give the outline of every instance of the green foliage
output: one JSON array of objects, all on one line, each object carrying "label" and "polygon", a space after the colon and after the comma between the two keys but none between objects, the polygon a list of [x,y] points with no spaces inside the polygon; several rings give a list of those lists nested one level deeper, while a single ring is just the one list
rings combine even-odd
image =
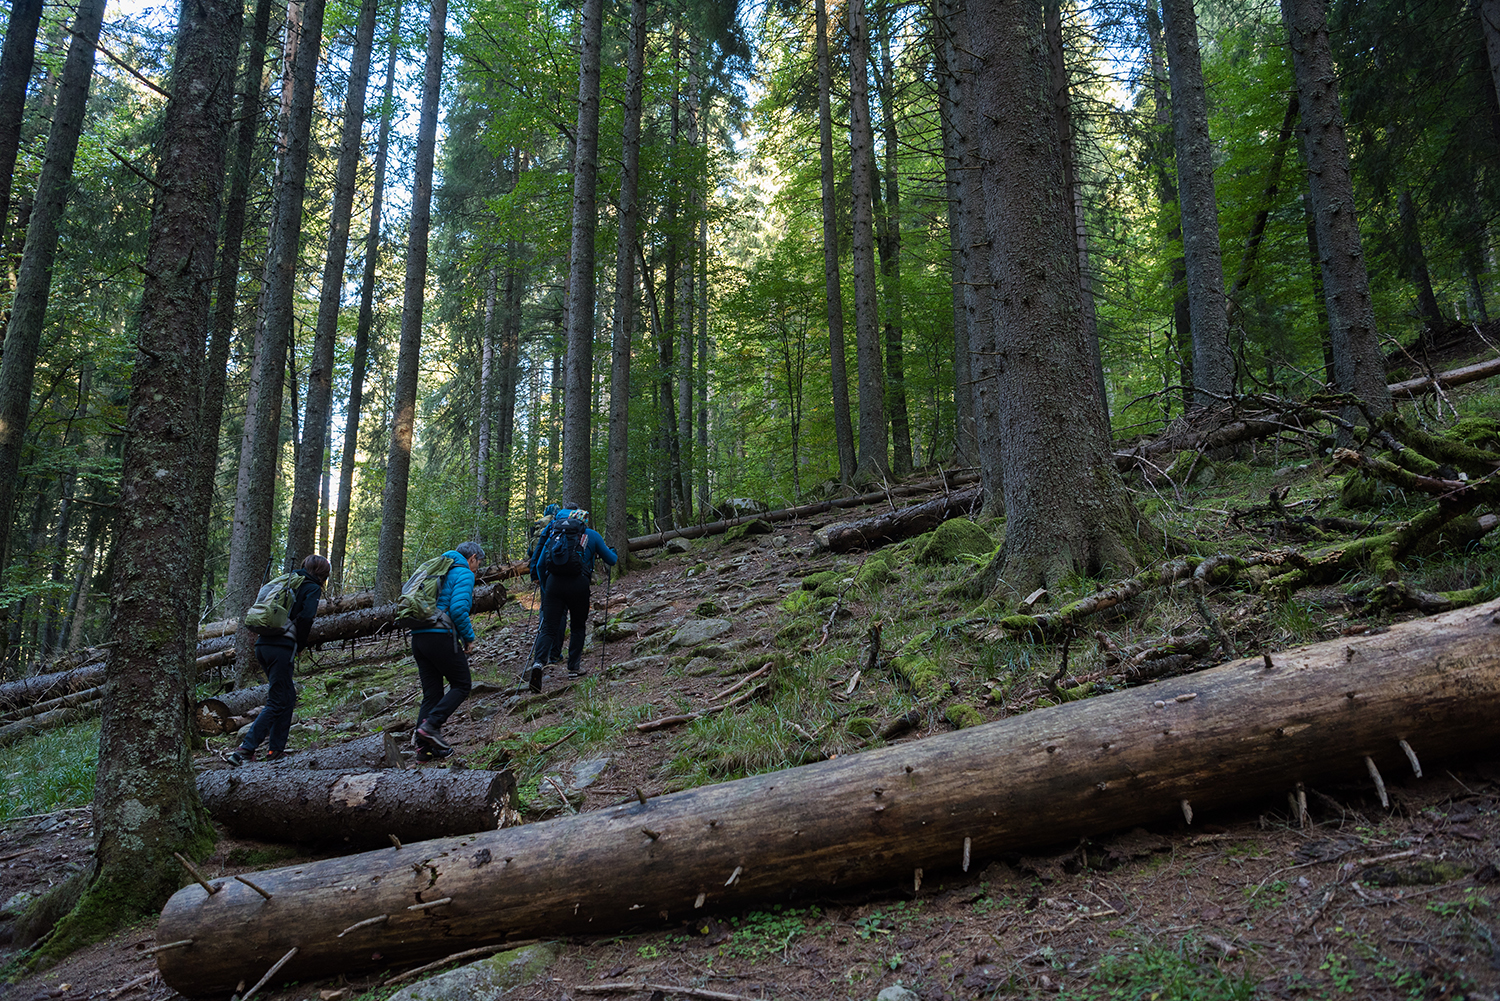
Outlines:
[{"label": "green foliage", "polygon": [[728,941],[720,947],[720,954],[728,956],[753,960],[772,955],[784,955],[793,940],[808,931],[809,925],[821,919],[822,913],[818,907],[795,909],[777,905],[766,911],[754,911],[742,917],[733,917],[728,921],[733,933]]},{"label": "green foliage", "polygon": [[19,816],[50,812],[61,808],[87,805],[93,798],[98,751],[100,723],[96,720],[65,728],[47,731],[0,750],[0,769],[5,795],[0,797],[0,821]]},{"label": "green foliage", "polygon": [[1057,996],[1074,1001],[1147,1001],[1169,998],[1179,1001],[1249,1001],[1255,995],[1256,983],[1249,975],[1219,968],[1210,958],[1200,955],[1197,941],[1189,935],[1173,948],[1146,942],[1130,953],[1106,955],[1095,969],[1091,983],[1079,988],[1067,987]]}]

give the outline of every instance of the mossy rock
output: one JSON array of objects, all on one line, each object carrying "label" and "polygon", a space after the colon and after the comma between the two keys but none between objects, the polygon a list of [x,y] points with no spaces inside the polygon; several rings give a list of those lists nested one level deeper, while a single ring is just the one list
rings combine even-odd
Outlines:
[{"label": "mossy rock", "polygon": [[944,714],[947,721],[957,729],[962,729],[982,724],[984,720],[977,708],[967,703],[961,702],[954,702],[947,706]]},{"label": "mossy rock", "polygon": [[815,618],[803,616],[793,619],[781,628],[777,636],[778,643],[782,645],[795,644],[813,633],[820,628],[820,624]]},{"label": "mossy rock", "polygon": [[891,665],[898,675],[920,699],[925,700],[934,700],[945,696],[951,687],[947,675],[931,658],[920,655],[904,655],[893,658]]},{"label": "mossy rock", "polygon": [[894,555],[886,551],[881,551],[870,556],[857,571],[854,578],[854,586],[869,589],[878,588],[893,577],[892,566],[895,559]]},{"label": "mossy rock", "polygon": [[878,722],[873,718],[861,716],[856,716],[846,720],[845,729],[850,735],[860,738],[867,739],[874,736],[878,729]]},{"label": "mossy rock", "polygon": [[766,522],[757,518],[743,524],[735,526],[726,531],[723,537],[723,544],[727,545],[750,536],[771,534],[773,530],[772,526]]},{"label": "mossy rock", "polygon": [[1455,439],[1474,447],[1494,451],[1500,450],[1500,420],[1483,417],[1469,417],[1459,421],[1446,431],[1444,436]]},{"label": "mossy rock", "polygon": [[715,617],[722,616],[725,611],[719,604],[712,600],[706,600],[695,607],[694,614],[700,617]]},{"label": "mossy rock", "polygon": [[923,535],[914,555],[915,563],[926,565],[954,563],[964,556],[984,556],[993,552],[996,548],[993,540],[985,530],[968,518],[955,518],[944,522],[931,532]]},{"label": "mossy rock", "polygon": [[687,568],[684,572],[684,576],[688,578],[692,578],[700,575],[707,571],[708,567],[706,563],[698,563],[691,567]]},{"label": "mossy rock", "polygon": [[796,615],[812,608],[816,599],[810,591],[801,590],[791,592],[781,603],[781,608],[792,615]]},{"label": "mossy rock", "polygon": [[1365,884],[1386,887],[1409,886],[1432,886],[1444,884],[1467,876],[1472,868],[1454,861],[1420,860],[1407,865],[1371,865],[1361,872],[1359,880]]},{"label": "mossy rock", "polygon": [[802,583],[802,589],[809,591],[815,591],[829,582],[838,580],[841,575],[835,570],[815,572],[803,578]]}]

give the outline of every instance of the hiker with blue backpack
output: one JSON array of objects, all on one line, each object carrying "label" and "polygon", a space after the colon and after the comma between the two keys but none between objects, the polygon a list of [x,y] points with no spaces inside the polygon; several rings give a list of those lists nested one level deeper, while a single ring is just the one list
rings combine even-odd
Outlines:
[{"label": "hiker with blue backpack", "polygon": [[567,660],[567,671],[570,678],[579,678],[587,673],[581,662],[585,640],[591,580],[596,558],[602,558],[608,566],[615,566],[618,557],[597,532],[587,526],[588,511],[578,509],[559,512],[548,525],[530,565],[532,576],[541,583],[541,621],[528,667],[523,674],[531,691],[540,692],[548,655],[560,642],[565,617],[570,619],[570,638]]},{"label": "hiker with blue backpack", "polygon": [[468,658],[477,639],[470,616],[477,574],[484,561],[484,551],[478,542],[466,541],[419,568],[403,590],[403,597],[414,590],[417,577],[433,573],[443,561],[449,563],[436,590],[435,613],[430,620],[411,624],[412,650],[423,694],[413,738],[419,762],[452,756],[453,748],[443,737],[442,727],[472,690],[472,678]]},{"label": "hiker with blue backpack", "polygon": [[254,648],[257,662],[268,678],[269,690],[265,704],[236,748],[224,756],[233,768],[254,760],[261,742],[268,744],[265,760],[274,761],[284,757],[296,696],[293,678],[295,656],[306,647],[321,595],[331,569],[329,561],[321,555],[308,555],[299,569],[277,576],[263,586],[241,621],[259,635]]}]

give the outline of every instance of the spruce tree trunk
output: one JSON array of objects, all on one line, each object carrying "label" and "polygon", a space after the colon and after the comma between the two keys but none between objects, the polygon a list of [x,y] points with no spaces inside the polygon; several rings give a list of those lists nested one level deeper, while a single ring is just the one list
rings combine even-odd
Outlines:
[{"label": "spruce tree trunk", "polygon": [[595,302],[594,247],[597,219],[596,192],[598,161],[603,0],[583,0],[579,24],[580,56],[575,158],[573,164],[572,228],[569,272],[566,386],[564,392],[562,487],[566,503],[578,508],[592,508],[591,442],[593,351]]},{"label": "spruce tree trunk", "polygon": [[954,42],[953,19],[957,16],[951,0],[934,0],[930,13],[930,27],[938,101],[939,122],[944,162],[944,184],[946,199],[954,341],[954,461],[965,466],[976,464],[978,455],[970,349],[971,337],[965,305],[964,282],[965,258],[969,249],[964,235],[960,156],[960,144],[965,141],[958,128],[966,110],[962,79],[957,70],[961,59]]},{"label": "spruce tree trunk", "polygon": [[1500,102],[1500,0],[1480,0],[1478,12],[1485,41],[1492,81],[1496,94],[1497,102]]},{"label": "spruce tree trunk", "polygon": [[10,206],[14,170],[20,145],[26,95],[34,63],[35,44],[43,6],[42,0],[12,0],[8,17],[3,51],[0,55],[0,247],[5,247],[10,226]]},{"label": "spruce tree trunk", "polygon": [[383,497],[375,589],[378,601],[390,601],[400,592],[407,503],[419,370],[423,310],[426,286],[437,121],[446,28],[447,0],[433,0],[430,12],[414,172],[399,353],[394,391],[395,404]]},{"label": "spruce tree trunk", "polygon": [[315,328],[312,357],[307,376],[303,445],[297,457],[287,533],[286,566],[293,567],[314,550],[320,505],[319,488],[324,462],[324,449],[331,413],[333,368],[357,170],[363,151],[361,138],[378,0],[361,0],[345,95],[344,116],[329,222],[324,271]]},{"label": "spruce tree trunk", "polygon": [[358,317],[352,354],[349,396],[346,403],[347,417],[342,444],[339,493],[330,548],[331,582],[335,592],[346,589],[345,562],[353,481],[358,450],[358,430],[363,401],[363,387],[368,360],[370,331],[373,317],[373,296],[381,242],[381,218],[386,167],[393,112],[394,77],[399,50],[401,5],[399,1],[393,10],[378,140],[374,164],[369,225],[366,238]]},{"label": "spruce tree trunk", "polygon": [[[308,0],[288,7],[287,38],[284,50],[290,76],[284,79],[282,149],[273,203],[271,229],[262,280],[261,307],[240,452],[226,594],[229,612],[240,613],[251,604],[261,583],[274,573],[271,557],[276,470],[279,453],[284,381],[292,332],[296,277],[310,145],[310,132],[326,0]],[[237,645],[239,681],[253,664],[254,635],[244,630]]]},{"label": "spruce tree trunk", "polygon": [[183,7],[168,99],[157,155],[156,200],[152,215],[127,420],[128,431],[121,475],[120,517],[131,530],[120,535],[112,579],[113,617],[93,811],[96,849],[89,887],[75,910],[61,922],[41,950],[54,958],[107,934],[121,921],[154,911],[180,884],[172,853],[201,858],[214,838],[195,792],[187,731],[191,664],[185,639],[195,619],[196,591],[178,592],[177,600],[162,601],[161,578],[180,579],[198,562],[190,551],[202,535],[182,529],[193,513],[194,465],[181,461],[198,442],[199,398],[181,387],[199,385],[202,375],[238,43],[243,11],[239,0],[206,0]]},{"label": "spruce tree trunk", "polygon": [[1444,323],[1444,318],[1438,305],[1433,288],[1425,252],[1421,238],[1418,217],[1410,186],[1403,188],[1398,200],[1398,214],[1400,222],[1402,242],[1402,255],[1408,277],[1415,289],[1417,302],[1417,314],[1424,322],[1424,337],[1430,338]]},{"label": "spruce tree trunk", "polygon": [[1214,165],[1193,0],[1162,0],[1176,155],[1188,297],[1192,331],[1194,403],[1198,406],[1211,405],[1232,395],[1234,385],[1234,359],[1229,342],[1215,186],[1213,176]]},{"label": "spruce tree trunk", "polygon": [[634,265],[638,235],[638,188],[645,44],[647,32],[646,0],[632,0],[622,139],[622,169],[618,208],[618,227],[612,337],[609,424],[604,533],[607,543],[622,556],[628,555],[628,455],[631,360],[636,281]]},{"label": "spruce tree trunk", "polygon": [[[224,212],[223,233],[200,406],[199,441],[191,458],[196,468],[193,486],[195,504],[189,528],[206,534],[202,542],[192,548],[195,555],[206,559],[209,519],[212,513],[229,355],[238,313],[238,290],[252,161],[261,117],[263,72],[270,17],[271,0],[256,0],[239,88],[238,127]],[[206,583],[204,566],[200,564],[189,580]]]},{"label": "spruce tree trunk", "polygon": [[[914,463],[904,376],[903,327],[903,295],[901,273],[901,231],[898,162],[899,138],[895,107],[894,67],[891,54],[895,15],[888,1],[881,4],[880,70],[876,75],[882,112],[885,198],[879,226],[879,251],[885,312],[884,323],[887,408],[890,418],[894,474],[903,476],[912,470]],[[878,203],[878,181],[874,187]]]},{"label": "spruce tree trunk", "polygon": [[45,323],[60,222],[69,197],[74,164],[81,133],[106,0],[83,0],[78,4],[43,161],[38,179],[0,361],[0,569],[9,565],[9,533],[14,516],[22,453],[27,431],[35,369]]},{"label": "spruce tree trunk", "polygon": [[[1177,187],[1170,161],[1171,141],[1168,137],[1172,130],[1171,98],[1167,71],[1162,57],[1163,49],[1161,25],[1155,0],[1148,0],[1145,9],[1145,25],[1148,45],[1157,138],[1153,145],[1152,167],[1156,178],[1158,200],[1166,217],[1175,218],[1167,234],[1169,242],[1176,243],[1182,239]],[[1173,338],[1168,349],[1176,351],[1184,412],[1193,406],[1192,347],[1192,323],[1188,300],[1185,261],[1181,255],[1172,257],[1170,264],[1170,286],[1173,297]]]},{"label": "spruce tree trunk", "polygon": [[874,256],[872,181],[874,177],[873,139],[868,94],[868,70],[869,36],[864,0],[850,0],[847,9],[850,52],[852,236],[859,412],[857,480],[862,482],[889,474],[888,443]]},{"label": "spruce tree trunk", "polygon": [[478,384],[478,413],[476,425],[475,466],[475,521],[473,538],[484,545],[489,531],[492,449],[494,426],[496,349],[498,318],[499,280],[496,266],[492,263],[484,272],[485,284]]},{"label": "spruce tree trunk", "polygon": [[831,74],[828,47],[828,21],[826,0],[815,0],[819,98],[821,206],[825,276],[826,315],[829,333],[834,429],[838,453],[840,482],[847,485],[853,482],[856,466],[856,455],[850,413],[846,364],[840,260],[832,141]]},{"label": "spruce tree trunk", "polygon": [[996,349],[1006,362],[998,385],[1007,532],[990,575],[1023,594],[1039,586],[1053,586],[1069,573],[1091,574],[1133,566],[1136,560],[1122,540],[1135,530],[1133,513],[1110,456],[1110,441],[1092,379],[1077,378],[1089,366],[1079,308],[1077,255],[1074,248],[1072,201],[1064,183],[1061,146],[1051,106],[1041,0],[982,0],[971,10],[970,39],[984,66],[977,76],[976,109],[992,126],[982,133],[980,174],[996,295]]},{"label": "spruce tree trunk", "polygon": [[[506,271],[504,299],[505,312],[502,333],[499,398],[500,413],[497,450],[499,466],[498,512],[500,539],[500,560],[508,559],[511,519],[511,500],[515,475],[515,411],[520,379],[520,330],[522,319],[522,299],[525,283],[524,274],[518,241],[511,239],[506,244]],[[519,149],[512,149],[512,178],[515,185],[519,184],[524,162]]]},{"label": "spruce tree trunk", "polygon": [[693,433],[693,355],[697,296],[695,291],[698,255],[695,220],[703,213],[700,200],[703,178],[697,168],[699,159],[697,43],[689,34],[687,87],[685,95],[685,124],[682,137],[688,149],[683,161],[692,165],[682,197],[685,208],[684,230],[694,235],[681,240],[678,245],[687,248],[687,253],[679,258],[679,288],[676,313],[678,336],[677,425],[678,468],[680,484],[678,522],[683,525],[692,523]]},{"label": "spruce tree trunk", "polygon": [[[1288,31],[1301,112],[1301,124],[1328,320],[1336,389],[1358,397],[1374,417],[1393,409],[1374,320],[1366,265],[1362,249],[1347,146],[1328,31],[1326,0],[1281,0]],[[1366,420],[1357,407],[1346,407],[1343,416],[1353,424]]]}]

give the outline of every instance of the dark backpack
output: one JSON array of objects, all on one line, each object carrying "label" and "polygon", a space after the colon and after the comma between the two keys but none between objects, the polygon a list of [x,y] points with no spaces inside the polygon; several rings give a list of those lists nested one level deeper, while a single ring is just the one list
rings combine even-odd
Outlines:
[{"label": "dark backpack", "polygon": [[290,612],[295,599],[295,591],[303,576],[294,572],[287,572],[274,577],[261,587],[255,600],[246,612],[242,620],[245,627],[260,635],[272,636],[284,634],[290,619]]},{"label": "dark backpack", "polygon": [[455,564],[454,560],[445,554],[428,560],[419,566],[404,586],[398,600],[394,625],[398,628],[418,630],[429,629],[445,624],[439,620],[446,617],[446,613],[438,611],[437,600],[443,579]]},{"label": "dark backpack", "polygon": [[546,575],[555,575],[561,577],[580,577],[584,571],[584,554],[587,543],[585,522],[575,517],[569,516],[555,520],[544,545],[542,568]]}]

